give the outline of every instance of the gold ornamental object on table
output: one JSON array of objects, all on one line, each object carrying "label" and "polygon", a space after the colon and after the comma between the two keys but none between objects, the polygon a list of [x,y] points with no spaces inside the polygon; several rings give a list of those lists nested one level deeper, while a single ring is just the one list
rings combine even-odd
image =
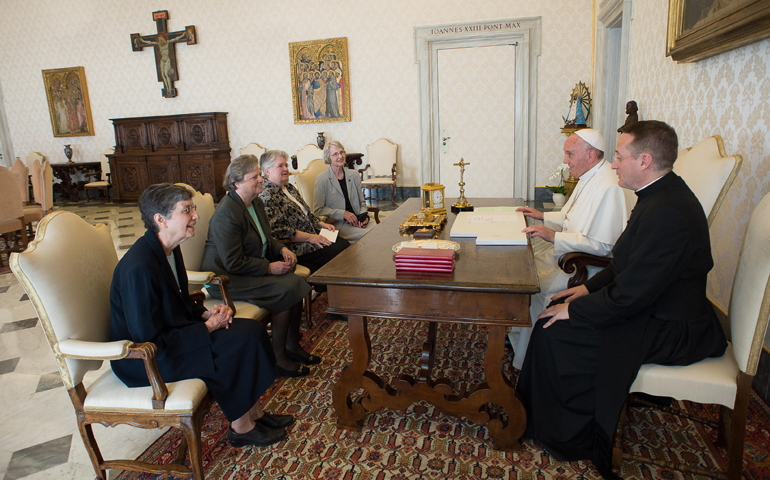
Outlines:
[{"label": "gold ornamental object on table", "polygon": [[441,229],[445,225],[447,220],[445,204],[444,186],[437,183],[426,183],[421,187],[422,193],[422,207],[419,213],[409,215],[400,225],[399,230],[403,233],[407,233],[411,230],[414,230],[414,238],[433,238]]},{"label": "gold ornamental object on table", "polygon": [[453,203],[451,207],[451,211],[456,214],[462,211],[473,211],[474,209],[473,205],[470,204],[465,197],[464,192],[464,170],[465,166],[470,164],[464,162],[464,158],[461,158],[460,162],[452,165],[460,167],[460,180],[459,184],[460,190],[460,195],[457,202]]}]

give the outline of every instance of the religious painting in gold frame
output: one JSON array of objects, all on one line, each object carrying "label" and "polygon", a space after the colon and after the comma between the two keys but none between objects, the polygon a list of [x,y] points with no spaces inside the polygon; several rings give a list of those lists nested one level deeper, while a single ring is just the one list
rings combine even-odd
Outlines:
[{"label": "religious painting in gold frame", "polygon": [[294,124],[304,124],[351,121],[349,64],[347,37],[289,43]]},{"label": "religious painting in gold frame", "polygon": [[669,0],[668,29],[667,34],[666,55],[678,62],[692,62],[701,60],[765,38],[770,36],[770,3],[766,0]]},{"label": "religious painting in gold frame", "polygon": [[58,69],[46,70],[42,71],[48,103],[49,111],[54,137],[95,136],[84,67],[71,67]]}]

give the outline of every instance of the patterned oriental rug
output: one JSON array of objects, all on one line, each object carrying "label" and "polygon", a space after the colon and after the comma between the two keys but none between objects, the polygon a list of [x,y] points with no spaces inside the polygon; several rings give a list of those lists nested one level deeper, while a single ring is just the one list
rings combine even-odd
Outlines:
[{"label": "patterned oriental rug", "polygon": [[[404,480],[413,479],[600,479],[590,462],[561,463],[554,460],[535,442],[526,439],[520,454],[494,451],[487,428],[473,424],[465,419],[445,416],[428,403],[417,403],[403,411],[381,410],[367,414],[361,433],[338,429],[331,401],[332,387],[351,357],[348,348],[346,322],[325,320],[326,294],[315,299],[313,307],[314,327],[304,332],[305,348],[325,358],[322,364],[311,368],[311,375],[297,379],[280,378],[262,398],[269,412],[294,414],[297,419],[286,440],[267,448],[248,447],[232,449],[224,436],[228,425],[216,403],[207,416],[202,434],[204,467],[207,479],[243,480],[252,479]],[[724,453],[711,445],[717,433],[653,409],[631,408],[625,438],[626,447],[658,457],[676,458],[706,467],[715,464],[724,465]],[[391,383],[399,373],[417,374],[422,342],[427,332],[427,324],[372,317],[369,322],[373,353],[373,371]],[[435,375],[453,379],[460,391],[482,377],[486,332],[484,327],[461,325],[441,325],[438,331]],[[770,408],[753,393],[750,407],[744,454],[744,479],[770,479]],[[140,456],[142,460],[164,463],[171,462],[182,435],[171,429]],[[620,476],[629,479],[692,479],[696,477],[661,468],[625,463]],[[149,474],[124,472],[116,478],[121,480],[156,478]],[[680,407],[717,417],[717,408],[697,408],[685,402]],[[515,379],[510,351],[504,362],[506,373]]]}]

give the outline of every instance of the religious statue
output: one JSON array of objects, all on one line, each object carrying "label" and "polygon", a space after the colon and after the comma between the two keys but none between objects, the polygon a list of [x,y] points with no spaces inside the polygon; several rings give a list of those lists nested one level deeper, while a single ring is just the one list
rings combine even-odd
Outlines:
[{"label": "religious statue", "polygon": [[638,107],[636,101],[630,100],[632,101],[627,102],[625,111],[627,115],[624,125],[618,128],[617,132],[622,133],[623,128],[638,121]]}]

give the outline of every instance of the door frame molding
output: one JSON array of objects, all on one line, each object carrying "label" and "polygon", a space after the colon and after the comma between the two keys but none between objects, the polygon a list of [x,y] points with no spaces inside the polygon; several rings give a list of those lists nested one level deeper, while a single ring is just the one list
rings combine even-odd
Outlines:
[{"label": "door frame molding", "polygon": [[418,65],[420,109],[421,173],[421,182],[432,182],[439,178],[441,137],[439,132],[438,103],[438,50],[447,49],[517,44],[515,64],[514,131],[514,195],[526,199],[534,199],[537,143],[537,69],[541,40],[541,16],[523,18],[414,27],[415,43],[415,58]]}]

